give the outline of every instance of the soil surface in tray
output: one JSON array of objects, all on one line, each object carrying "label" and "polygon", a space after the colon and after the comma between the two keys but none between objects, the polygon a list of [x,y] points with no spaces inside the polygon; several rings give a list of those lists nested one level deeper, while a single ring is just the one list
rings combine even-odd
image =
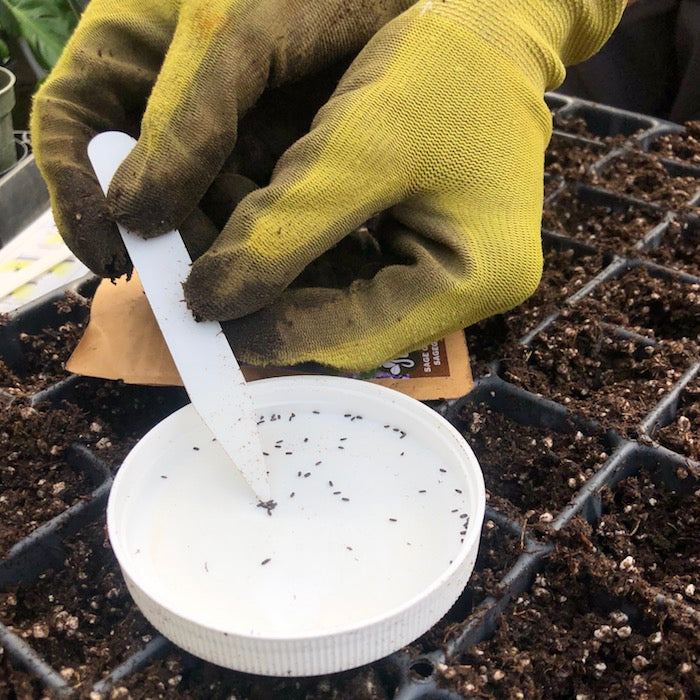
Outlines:
[{"label": "soil surface in tray", "polygon": [[700,224],[696,221],[675,220],[670,222],[657,248],[640,251],[640,257],[647,259],[666,267],[677,269],[700,278]]},{"label": "soil surface in tray", "polygon": [[664,483],[660,475],[653,476],[644,470],[635,476],[625,479],[612,490],[607,487],[603,493],[603,517],[595,528],[591,541],[596,548],[619,565],[632,567],[647,582],[665,596],[671,597],[679,603],[695,607],[700,615],[700,538],[698,532],[700,525],[700,469],[689,467],[679,459],[673,475],[681,486],[674,489]]},{"label": "soil surface in tray", "polygon": [[639,266],[630,269],[617,278],[601,283],[587,296],[576,301],[575,308],[591,317],[652,337],[700,342],[700,283],[690,283],[670,275],[663,277],[653,275],[647,267]]},{"label": "soil surface in tray", "polygon": [[528,347],[516,348],[512,355],[504,360],[500,373],[505,379],[530,391],[563,404],[574,413],[599,422],[604,429],[612,428],[624,435],[636,437],[636,426],[674,385],[697,358],[697,345],[683,341],[661,340],[655,345],[646,345],[638,340],[618,335],[614,330],[604,327],[598,319],[571,308],[565,310],[557,321],[535,337]]},{"label": "soil surface in tray", "polygon": [[640,242],[651,229],[662,221],[665,212],[651,209],[644,209],[638,205],[620,202],[613,206],[594,203],[587,201],[585,192],[580,193],[568,188],[545,206],[542,225],[544,229],[576,239],[594,247],[600,251],[628,255],[634,253],[634,245]]},{"label": "soil surface in tray", "polygon": [[632,568],[599,555],[592,548],[590,527],[575,521],[580,530],[563,537],[529,591],[517,597],[499,620],[493,637],[472,647],[454,664],[441,668],[441,684],[467,697],[504,698],[691,698],[700,695],[700,642],[695,621],[650,602],[643,582]]},{"label": "soil surface in tray", "polygon": [[670,133],[672,134],[665,134],[654,139],[650,145],[650,150],[657,153],[664,158],[683,161],[686,163],[697,167],[700,166],[700,121],[692,121],[685,124],[686,131],[682,134]]},{"label": "soil surface in tray", "polygon": [[510,349],[518,344],[518,340],[559,309],[566,298],[574,293],[603,269],[604,263],[601,255],[577,255],[573,249],[560,250],[552,248],[545,253],[542,280],[533,296],[511,311],[488,318],[466,329],[466,335],[474,377],[480,377],[488,371],[488,364],[510,354]]},{"label": "soil surface in tray", "polygon": [[607,149],[604,145],[595,143],[588,143],[575,138],[554,134],[551,139],[545,155],[545,172],[551,176],[562,177],[568,180],[576,181],[590,179],[590,166],[605,155]]},{"label": "soil surface in tray", "polygon": [[658,428],[653,432],[651,437],[657,440],[660,444],[669,449],[700,463],[700,375],[696,375],[694,379],[686,386],[681,394],[678,410],[670,424]]},{"label": "soil surface in tray", "polygon": [[683,211],[687,210],[697,213],[699,207],[690,205],[690,200],[698,193],[699,185],[697,176],[681,173],[677,174],[662,163],[657,155],[643,152],[630,152],[612,158],[602,169],[599,175],[592,179],[595,183],[614,191],[672,209]]},{"label": "soil surface in tray", "polygon": [[[82,336],[86,323],[67,320],[57,327],[48,327],[36,334],[20,333],[18,337],[24,365],[20,368],[10,368],[0,358],[0,394],[8,397],[24,395],[31,392],[36,392],[66,377],[65,364]],[[62,314],[69,314],[73,309],[88,306],[88,301],[72,293],[67,293],[64,298],[54,304],[59,320]]]},{"label": "soil surface in tray", "polygon": [[80,534],[64,541],[64,567],[57,569],[50,569],[40,574],[37,580],[0,592],[0,621],[22,638],[72,686],[85,688],[122,662],[129,655],[145,645],[156,633],[133,604],[108,541],[104,521],[100,520],[82,530]]},{"label": "soil surface in tray", "polygon": [[485,405],[466,402],[460,412],[461,423],[456,425],[475,453],[483,472],[490,504],[516,520],[525,516],[528,521],[547,522],[564,507],[584,482],[592,476],[609,457],[604,446],[597,437],[584,435],[573,427],[569,433],[563,433],[519,424]]}]

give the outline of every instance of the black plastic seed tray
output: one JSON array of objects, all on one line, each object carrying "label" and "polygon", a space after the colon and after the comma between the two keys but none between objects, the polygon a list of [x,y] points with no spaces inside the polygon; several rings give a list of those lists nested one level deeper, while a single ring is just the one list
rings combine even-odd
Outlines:
[{"label": "black plastic seed tray", "polygon": [[[80,476],[80,492],[62,511],[29,525],[24,536],[0,549],[0,697],[58,696],[100,698],[154,697],[193,698],[433,698],[547,696],[546,690],[530,688],[538,672],[523,664],[495,662],[490,656],[513,645],[503,631],[527,624],[529,610],[544,609],[552,623],[574,628],[587,623],[568,616],[564,595],[547,603],[549,575],[562,565],[561,548],[585,567],[595,563],[628,586],[614,589],[593,580],[591,607],[609,611],[615,623],[595,627],[595,640],[643,633],[656,640],[647,620],[668,619],[685,632],[688,650],[674,676],[683,696],[692,697],[697,689],[700,603],[693,590],[699,567],[685,508],[699,494],[700,369],[698,301],[700,278],[696,193],[674,208],[608,187],[601,174],[612,159],[653,152],[660,142],[662,169],[700,179],[697,164],[676,157],[663,136],[684,133],[680,125],[552,93],[546,97],[554,116],[557,147],[583,149],[563,154],[567,166],[547,175],[544,226],[545,274],[534,301],[469,330],[504,336],[473,351],[476,385],[467,397],[447,402],[430,402],[470,441],[483,467],[489,496],[481,550],[473,578],[444,620],[409,647],[364,668],[320,678],[266,679],[217,668],[176,649],[145,622],[127,594],[104,533],[104,510],[111,481],[123,455],[142,434],[188,399],[181,388],[128,387],[120,383],[63,375],[37,382],[29,379],[38,369],[28,352],[33,340],[86,320],[96,281],[90,278],[71,287],[71,304],[60,292],[24,308],[0,326],[0,356],[17,381],[0,389],[7,411],[77,410],[75,436],[53,454],[49,444],[38,450],[48,473],[57,466]],[[572,347],[586,317],[598,323],[597,343],[627,343],[627,361],[637,362],[673,342],[672,362],[667,377],[629,427],[578,411],[576,402],[534,391],[508,374],[509,361],[536,352],[557,324],[573,323]],[[660,568],[643,567],[657,507],[666,500],[679,503],[677,533],[666,540],[685,556],[686,573],[668,548],[658,552]],[[595,686],[591,696],[606,697],[606,676],[627,671],[609,658],[582,674]],[[641,638],[629,677],[631,695],[644,684],[645,664],[661,668]],[[72,609],[62,590],[83,592],[85,609]],[[630,223],[637,227],[625,242],[605,229]],[[629,526],[629,554],[621,553],[617,531]],[[13,450],[6,446],[0,477],[4,488]],[[35,491],[62,491],[63,475],[57,483],[28,485]],[[612,382],[604,362],[599,369],[603,388]],[[655,288],[648,303],[639,298],[647,284]],[[660,573],[665,561],[675,574],[666,581]],[[640,603],[641,590],[653,604],[649,609]],[[558,276],[566,266],[573,272],[562,281]],[[532,638],[543,623],[532,620]],[[93,563],[84,570],[76,556]],[[529,324],[515,323],[527,311]],[[544,676],[563,671],[544,667]],[[584,217],[571,228],[573,214]],[[676,429],[681,439],[667,438]]]}]

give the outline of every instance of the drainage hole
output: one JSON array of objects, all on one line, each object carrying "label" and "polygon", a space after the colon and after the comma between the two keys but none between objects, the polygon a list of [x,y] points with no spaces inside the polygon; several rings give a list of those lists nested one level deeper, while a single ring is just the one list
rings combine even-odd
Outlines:
[{"label": "drainage hole", "polygon": [[423,659],[424,660],[419,660],[410,665],[410,670],[420,677],[423,678],[428,678],[432,675],[434,671],[434,667],[432,663],[427,660]]}]

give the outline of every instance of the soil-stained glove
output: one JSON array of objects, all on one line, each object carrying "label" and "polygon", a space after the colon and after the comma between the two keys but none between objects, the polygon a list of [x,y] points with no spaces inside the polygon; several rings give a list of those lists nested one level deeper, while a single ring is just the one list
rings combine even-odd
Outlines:
[{"label": "soil-stained glove", "polygon": [[[96,273],[111,278],[130,271],[131,265],[113,221],[115,217],[130,229],[151,236],[178,226],[194,209],[233,150],[240,118],[253,106],[266,88],[290,83],[327,66],[340,57],[356,54],[377,29],[412,4],[412,0],[92,0],[54,70],[35,97],[31,128],[37,163],[48,185],[58,226],[69,247]],[[86,156],[87,143],[96,133],[114,128],[138,137],[138,144],[116,174],[106,203]]]},{"label": "soil-stained glove", "polygon": [[[309,361],[351,370],[363,370],[519,303],[533,292],[541,276],[540,224],[543,192],[543,154],[551,133],[551,118],[542,94],[564,80],[564,66],[583,60],[599,49],[618,22],[627,0],[422,0],[380,30],[352,63],[332,97],[316,116],[311,131],[281,156],[269,185],[244,197],[213,246],[194,264],[184,290],[190,307],[203,319],[233,319],[226,328],[240,359],[260,363],[291,364]],[[384,212],[376,233],[385,264],[371,279],[357,279],[344,289],[290,285],[304,269],[376,212]]]}]

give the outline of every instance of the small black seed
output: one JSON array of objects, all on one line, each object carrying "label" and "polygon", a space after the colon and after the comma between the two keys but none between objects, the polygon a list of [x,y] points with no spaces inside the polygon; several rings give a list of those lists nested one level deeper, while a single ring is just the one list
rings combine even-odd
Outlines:
[{"label": "small black seed", "polygon": [[323,461],[317,461],[315,464],[315,466],[319,466],[322,462]]},{"label": "small black seed", "polygon": [[294,453],[291,451],[286,451],[285,454],[287,455],[291,455]]},{"label": "small black seed", "polygon": [[257,507],[263,508],[267,510],[268,515],[271,516],[274,509],[278,505],[275,501],[271,499],[271,500],[265,502],[261,501],[258,502]]},{"label": "small black seed", "polygon": [[328,483],[330,487],[333,487],[333,481],[329,480]]},{"label": "small black seed", "polygon": [[452,509],[451,512],[453,513],[458,512],[458,509],[456,508],[454,509]]},{"label": "small black seed", "polygon": [[343,437],[339,438],[340,441],[344,441],[347,440],[347,437]]},{"label": "small black seed", "polygon": [[424,490],[419,490],[418,493],[425,493],[428,491]]},{"label": "small black seed", "polygon": [[334,490],[333,495],[339,495],[343,492],[339,491],[335,491]]},{"label": "small black seed", "polygon": [[341,499],[342,501],[346,501],[346,502],[350,500],[350,499],[346,497],[342,497]]},{"label": "small black seed", "polygon": [[392,522],[397,522],[397,519],[393,518],[389,518],[389,521]]},{"label": "small black seed", "polygon": [[315,414],[320,414],[320,412],[316,410],[313,410],[312,413]]},{"label": "small black seed", "polygon": [[346,546],[346,549],[349,551],[353,551],[352,547],[348,546]]},{"label": "small black seed", "polygon": [[308,442],[308,437],[305,437],[303,441],[304,443]]},{"label": "small black seed", "polygon": [[283,442],[285,440],[281,439],[279,440],[278,441],[277,439],[276,444],[279,444]]},{"label": "small black seed", "polygon": [[460,494],[462,493],[462,490],[458,489],[455,488],[454,491]]},{"label": "small black seed", "polygon": [[192,449],[195,451],[199,451],[200,449],[199,447],[195,446],[194,445]]},{"label": "small black seed", "polygon": [[312,473],[308,472],[304,474],[304,478],[308,478],[311,474]]},{"label": "small black seed", "polygon": [[264,450],[262,454],[265,456],[269,456],[269,453],[265,451]]},{"label": "small black seed", "polygon": [[289,421],[290,421],[294,418],[296,414],[295,413],[291,413],[289,417]]},{"label": "small black seed", "polygon": [[165,475],[161,475],[162,480],[163,479],[167,479],[168,477]]},{"label": "small black seed", "polygon": [[264,559],[261,563],[261,565],[265,565],[271,561],[271,558],[266,558],[268,559]]},{"label": "small black seed", "polygon": [[340,448],[341,450],[344,449],[344,446],[339,446],[341,445],[337,446],[339,450]]},{"label": "small black seed", "polygon": [[446,473],[447,471],[446,469],[442,468],[440,468],[439,471],[443,473]]},{"label": "small black seed", "polygon": [[295,492],[293,492],[295,491],[291,492],[289,497],[292,498],[295,496]]}]

